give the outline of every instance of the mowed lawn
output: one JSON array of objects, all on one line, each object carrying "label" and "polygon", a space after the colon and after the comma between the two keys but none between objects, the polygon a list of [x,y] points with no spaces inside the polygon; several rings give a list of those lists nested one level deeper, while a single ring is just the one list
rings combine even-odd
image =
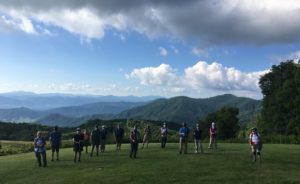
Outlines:
[{"label": "mowed lawn", "polygon": [[73,163],[73,149],[61,149],[61,161],[50,162],[50,151],[47,151],[48,167],[44,168],[39,168],[33,153],[20,154],[0,157],[0,183],[18,183],[22,184],[39,183],[45,184],[64,183],[76,184],[81,183],[105,183],[109,184],[122,183],[137,183],[142,184],[147,183],[156,184],[161,183],[165,184],[184,183],[231,183],[247,183],[251,184],[258,183],[262,184],[289,183],[300,183],[300,145],[276,145],[266,144],[263,148],[263,156],[262,163],[254,163],[250,161],[250,152],[248,144],[219,144],[219,148],[215,153],[207,149],[207,144],[204,144],[205,154],[193,154],[193,144],[189,143],[189,153],[185,155],[178,155],[178,144],[170,143],[165,149],[161,149],[158,144],[150,144],[148,149],[139,149],[138,155],[138,159],[130,159],[128,154],[129,150],[129,145],[123,145],[123,151],[115,152],[115,145],[108,145],[105,153],[101,153],[98,157],[90,157],[83,152],[81,163]]}]

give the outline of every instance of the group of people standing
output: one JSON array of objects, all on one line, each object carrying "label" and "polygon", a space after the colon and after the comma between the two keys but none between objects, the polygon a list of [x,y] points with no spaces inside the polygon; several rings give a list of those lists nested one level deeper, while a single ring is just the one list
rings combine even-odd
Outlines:
[{"label": "group of people standing", "polygon": [[[95,149],[96,149],[96,154],[98,157],[99,151],[104,153],[108,131],[103,124],[100,130],[97,124],[91,132],[86,128],[82,134],[80,127],[76,129],[76,133],[73,137],[73,141],[74,145],[73,149],[74,151],[74,163],[81,161],[81,153],[85,145],[85,151],[88,155],[88,147],[91,143],[92,149],[91,147],[90,157],[92,157]],[[45,138],[41,136],[41,132],[37,131],[37,136],[34,140],[35,154],[39,165],[41,168],[43,160],[43,166],[46,167],[47,165],[46,152],[46,142]],[[50,144],[52,152],[51,161],[54,161],[55,154],[56,152],[56,161],[59,161],[59,149],[61,145],[61,134],[58,130],[58,126],[55,126],[49,137]],[[188,140],[190,132],[190,129],[188,128],[186,123],[182,123],[182,127],[178,130],[179,138],[179,154],[187,154],[188,146]],[[250,134],[249,138],[249,142],[251,146],[255,162],[257,157],[260,158],[260,152],[262,147],[261,140],[260,136],[256,128],[253,128]],[[140,133],[138,130],[135,124],[129,136],[130,146],[129,158],[136,158],[137,156],[139,140],[140,140]],[[197,123],[193,133],[195,153],[202,153],[204,152],[202,144],[202,131]],[[210,140],[208,149],[217,149],[217,130],[216,125],[213,121],[209,130]],[[116,151],[121,150],[122,141],[123,141],[125,133],[123,128],[118,124],[114,132],[116,143]],[[160,129],[161,139],[161,147],[163,150],[166,146],[169,130],[165,122]],[[151,137],[152,132],[150,126],[146,125],[144,132],[142,150],[146,144],[146,148],[148,148],[149,141]]]}]

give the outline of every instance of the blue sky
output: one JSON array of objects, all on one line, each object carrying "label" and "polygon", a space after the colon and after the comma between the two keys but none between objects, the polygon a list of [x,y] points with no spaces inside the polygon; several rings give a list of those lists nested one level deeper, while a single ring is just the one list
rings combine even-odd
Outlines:
[{"label": "blue sky", "polygon": [[288,0],[280,3],[274,0],[262,0],[244,1],[234,0],[208,1],[158,1],[89,1],[82,2],[67,0],[56,0],[44,2],[36,0],[19,1],[15,0],[7,1],[0,0],[0,92],[19,91],[30,91],[38,93],[62,93],[108,95],[135,95],[139,96],[152,95],[157,95],[169,97],[180,95],[202,98],[226,93],[255,98],[262,98],[258,84],[259,77],[268,71],[272,65],[288,59],[300,59],[299,39],[300,27],[299,11],[300,2],[293,0]]}]

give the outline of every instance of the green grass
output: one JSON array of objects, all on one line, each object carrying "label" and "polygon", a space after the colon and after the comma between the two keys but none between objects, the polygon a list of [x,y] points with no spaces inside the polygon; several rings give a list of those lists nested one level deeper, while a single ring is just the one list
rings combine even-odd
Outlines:
[{"label": "green grass", "polygon": [[[300,183],[300,145],[264,145],[262,163],[254,163],[250,162],[250,157],[249,146],[246,144],[219,144],[219,149],[215,152],[205,149],[205,153],[196,155],[192,153],[193,149],[192,142],[189,145],[189,154],[185,155],[178,155],[178,144],[167,144],[167,148],[163,150],[159,147],[159,144],[150,144],[149,149],[139,149],[138,155],[138,159],[130,159],[128,155],[129,146],[125,144],[122,151],[116,153],[114,144],[107,146],[107,152],[101,154],[97,157],[95,156],[91,158],[87,155],[83,153],[82,162],[77,164],[73,163],[73,154],[72,149],[61,149],[61,161],[55,162],[50,162],[50,151],[47,151],[48,165],[47,169],[38,167],[33,153],[29,153],[5,156],[0,157],[0,184],[13,183],[41,183],[45,184],[50,183],[107,183],[111,184],[120,183],[149,183],[154,184],[161,183],[165,184],[184,183],[240,183],[247,183],[251,184],[260,183],[266,184],[287,183]],[[204,149],[208,145],[204,144]]]}]

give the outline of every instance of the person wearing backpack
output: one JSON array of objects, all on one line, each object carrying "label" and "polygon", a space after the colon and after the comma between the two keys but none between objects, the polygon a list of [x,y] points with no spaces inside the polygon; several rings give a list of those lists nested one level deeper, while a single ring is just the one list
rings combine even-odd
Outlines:
[{"label": "person wearing backpack", "polygon": [[199,124],[197,124],[196,127],[195,131],[194,129],[194,134],[195,148],[195,152],[196,154],[200,152],[201,153],[203,153],[203,149],[201,140],[202,132],[200,129]]},{"label": "person wearing backpack", "polygon": [[54,161],[54,154],[56,151],[56,161],[59,161],[59,150],[61,143],[61,134],[58,130],[58,128],[59,127],[55,126],[49,137],[50,145],[51,145],[52,153],[51,161]]},{"label": "person wearing backpack", "polygon": [[249,136],[249,143],[251,147],[251,149],[253,156],[253,161],[256,162],[257,158],[257,156],[260,161],[261,161],[261,155],[262,143],[260,134],[258,132],[256,127],[255,127],[251,129],[251,132]]},{"label": "person wearing backpack", "polygon": [[211,125],[210,129],[209,127],[210,140],[209,147],[207,148],[212,149],[214,147],[216,150],[217,148],[217,130],[216,126],[214,122],[212,122]]},{"label": "person wearing backpack", "polygon": [[92,148],[91,150],[90,157],[94,156],[93,155],[94,149],[96,146],[96,155],[98,156],[99,151],[100,139],[100,130],[98,129],[98,125],[96,125],[91,133]]},{"label": "person wearing backpack", "polygon": [[[43,166],[45,167],[47,167],[46,150],[46,142],[45,138],[41,136],[41,132],[39,130],[37,133],[37,136],[34,140],[34,149],[37,160],[39,167],[41,167],[42,165],[41,160],[44,160],[43,161]],[[40,158],[42,157],[42,159]]]},{"label": "person wearing backpack", "polygon": [[182,154],[182,152],[185,154],[187,154],[188,138],[189,133],[189,129],[186,125],[186,123],[182,123],[182,127],[179,130],[179,137],[180,135],[179,144],[179,154]]},{"label": "person wearing backpack", "polygon": [[74,163],[79,162],[81,162],[81,153],[83,150],[83,146],[84,136],[81,132],[80,128],[77,128],[76,131],[76,133],[73,138],[74,144],[74,154],[75,152],[74,159]]}]

